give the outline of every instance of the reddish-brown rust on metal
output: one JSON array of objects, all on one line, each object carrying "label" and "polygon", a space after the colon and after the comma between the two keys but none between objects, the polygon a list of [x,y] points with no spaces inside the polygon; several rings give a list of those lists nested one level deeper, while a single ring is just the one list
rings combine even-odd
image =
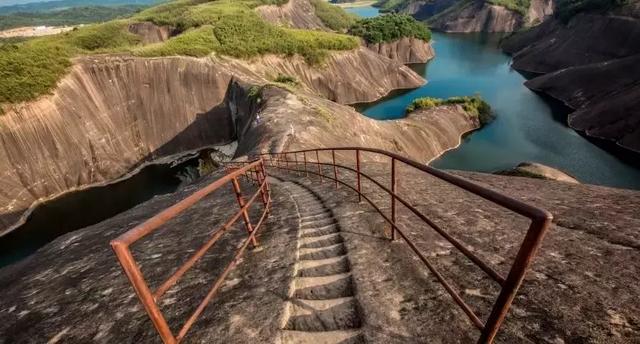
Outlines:
[{"label": "reddish-brown rust on metal", "polygon": [[[310,172],[322,176],[321,166],[325,165],[334,167],[334,178],[326,177],[336,182],[336,188],[339,182],[358,193],[360,197],[365,199],[393,228],[392,233],[398,232],[407,244],[436,277],[481,333],[478,343],[492,343],[503,321],[531,263],[552,221],[552,215],[547,211],[533,206],[481,186],[460,177],[427,166],[398,155],[381,150],[358,147],[341,147],[299,151],[298,152],[315,151],[317,157],[320,151],[331,151],[333,158],[332,164],[322,163],[317,158],[318,173]],[[396,160],[431,175],[526,217],[533,220],[506,279],[490,267],[463,245],[406,201],[396,194]],[[502,286],[501,291],[492,308],[491,314],[484,325],[471,309],[462,299],[455,290],[433,266],[397,225],[395,215],[395,200],[400,202],[419,218],[430,226],[450,242],[492,278]],[[374,179],[359,170],[359,151],[381,154],[391,158],[391,191]],[[371,181],[390,195],[392,200],[392,214],[390,219],[363,193],[360,187],[360,179],[361,175]],[[356,150],[356,169],[335,164],[335,151]],[[356,173],[358,183],[357,188],[337,179],[337,168],[348,170]]]},{"label": "reddish-brown rust on metal", "polygon": [[[233,178],[232,181],[233,188],[236,195],[236,198],[242,212],[242,216],[244,221],[246,230],[250,234],[254,231],[247,211],[245,207],[245,202],[241,192],[240,186],[238,182],[237,178]],[[252,242],[253,247],[257,247],[257,243],[255,237]]]},{"label": "reddish-brown rust on metal", "polygon": [[323,178],[323,174],[322,174],[318,150],[315,150],[316,155],[316,159],[318,168],[318,173],[320,177],[320,181],[322,184]]},{"label": "reddish-brown rust on metal", "polygon": [[306,152],[303,152],[304,166],[305,174],[308,178],[307,162]]},{"label": "reddish-brown rust on metal", "polygon": [[[165,344],[176,344],[180,342],[217,291],[230,271],[236,264],[248,245],[256,242],[255,237],[268,213],[271,200],[264,161],[261,159],[256,161],[244,163],[245,166],[238,168],[227,166],[228,174],[194,193],[176,204],[115,239],[111,241],[111,245],[123,269],[162,340]],[[207,242],[163,283],[154,294],[149,288],[139,267],[131,253],[129,246],[152,232],[168,221],[198,202],[227,183],[237,184],[237,177],[247,175],[248,171],[256,171],[256,179],[262,179],[258,189],[248,201],[241,204],[241,209],[217,231],[213,235]],[[235,255],[234,259],[215,282],[211,290],[179,332],[178,337],[174,336],[156,302],[160,297],[184,275],[204,254],[240,217],[247,213],[248,208],[252,205],[259,195],[263,194],[264,190],[268,193],[263,213],[257,225],[253,228],[242,246]],[[261,168],[263,172],[263,178],[258,174]],[[235,192],[239,192],[239,184],[237,190],[234,185]]]},{"label": "reddish-brown rust on metal", "polygon": [[335,183],[336,189],[338,189],[338,177],[337,168],[335,160],[335,150],[332,150],[332,157],[334,173]]},{"label": "reddish-brown rust on metal", "polygon": [[359,202],[363,201],[362,200],[361,190],[360,165],[360,150],[356,150],[356,159],[357,179],[357,189]]},{"label": "reddish-brown rust on metal", "polygon": [[[392,156],[391,161],[391,218],[394,225],[396,222],[396,196],[395,198],[396,192],[396,161]],[[395,240],[395,233],[396,229],[395,226],[392,226],[391,233],[391,240]]]}]

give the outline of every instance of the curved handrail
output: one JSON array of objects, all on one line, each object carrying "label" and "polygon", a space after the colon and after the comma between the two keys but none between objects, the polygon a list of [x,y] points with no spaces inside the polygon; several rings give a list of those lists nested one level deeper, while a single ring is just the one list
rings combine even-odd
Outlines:
[{"label": "curved handrail", "polygon": [[[248,163],[206,186],[111,241],[111,245],[123,269],[145,309],[149,317],[164,343],[175,344],[182,341],[191,327],[220,288],[225,279],[236,264],[249,245],[257,246],[256,236],[269,212],[271,202],[270,191],[264,161],[260,159]],[[131,252],[130,245],[148,235],[170,220],[186,210],[207,196],[228,183],[232,184],[240,210],[234,215],[212,235],[204,245],[199,249],[166,280],[157,288],[155,292],[151,290]],[[205,297],[183,325],[176,336],[174,335],[157,304],[158,300],[197,262],[239,218],[243,218],[248,235],[231,260],[217,279]],[[250,172],[256,175],[257,190],[246,202],[242,195],[238,179]],[[257,223],[253,226],[247,212],[258,196],[262,196],[262,201],[264,209]]]},{"label": "curved handrail", "polygon": [[[364,198],[392,227],[392,238],[398,233],[445,288],[455,301],[463,310],[475,326],[482,330],[478,343],[492,343],[506,315],[536,252],[540,246],[543,238],[552,221],[551,213],[543,209],[533,206],[477,184],[463,178],[425,165],[397,154],[378,149],[362,147],[334,147],[261,154],[262,158],[266,157],[271,167],[292,171],[310,173],[320,176],[320,181],[326,178],[335,182],[337,188],[339,183],[357,192],[360,200]],[[467,191],[530,219],[531,223],[506,279],[490,267],[463,245],[396,193],[396,162],[400,162]],[[396,200],[408,208],[411,212],[441,235],[502,287],[501,291],[484,326],[471,309],[454,289],[433,266],[398,226],[396,219]],[[385,156],[391,159],[391,185],[390,189],[360,170],[360,152],[367,152]],[[383,213],[377,205],[361,192],[361,177],[367,178],[391,197],[391,218]],[[356,169],[336,163],[336,152],[355,151]],[[338,179],[338,169],[356,173],[357,181],[356,188]],[[319,152],[331,152],[332,161],[329,163],[320,161]],[[333,167],[333,177],[323,173],[323,167]],[[298,154],[303,154],[304,170],[299,169]],[[316,162],[307,160],[307,153],[315,153]],[[308,163],[317,165],[318,173],[307,168]],[[289,155],[295,156],[293,162],[288,159]],[[295,164],[296,168],[290,168],[289,163]]]}]

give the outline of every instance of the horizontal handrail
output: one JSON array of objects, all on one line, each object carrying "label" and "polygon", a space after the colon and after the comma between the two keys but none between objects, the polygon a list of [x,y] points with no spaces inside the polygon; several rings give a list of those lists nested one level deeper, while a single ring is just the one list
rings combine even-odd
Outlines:
[{"label": "horizontal handrail", "polygon": [[[481,333],[478,343],[491,343],[496,335],[524,278],[526,272],[552,220],[552,215],[548,211],[535,207],[462,178],[417,162],[397,154],[378,149],[359,147],[337,147],[312,149],[262,154],[262,158],[267,157],[272,166],[286,170],[318,175],[322,183],[323,178],[334,181],[337,189],[338,184],[345,185],[357,193],[360,200],[364,198],[392,227],[392,240],[397,232],[419,258],[436,277]],[[531,223],[520,248],[506,278],[498,273],[456,239],[419,211],[396,192],[396,162],[400,162],[469,192],[530,219]],[[408,208],[412,213],[442,236],[501,286],[501,290],[488,318],[484,325],[462,298],[403,232],[396,221],[396,201]],[[361,162],[361,151],[382,155],[391,159],[391,189],[360,170]],[[361,192],[361,176],[372,182],[391,197],[391,218],[384,214],[374,202]],[[354,151],[356,164],[355,168],[336,163],[336,152]],[[355,173],[357,178],[357,188],[339,180],[338,169]],[[320,161],[320,152],[331,152],[331,163]],[[299,170],[298,153],[303,155],[304,170]],[[333,177],[323,173],[324,167],[333,167]],[[317,164],[318,173],[307,168],[308,163]],[[316,161],[308,161],[306,153],[315,153]],[[289,155],[294,155],[294,161],[289,161]],[[290,162],[295,165],[295,169],[288,166]]]},{"label": "horizontal handrail", "polygon": [[[123,269],[156,329],[164,343],[176,344],[181,341],[219,289],[227,276],[250,244],[257,246],[256,236],[269,212],[271,198],[265,164],[263,160],[259,159],[232,171],[228,171],[228,174],[199,190],[111,241],[111,245]],[[230,182],[240,209],[222,226],[183,264],[173,272],[169,278],[163,282],[155,292],[152,292],[130,250],[131,245],[153,232],[207,196]],[[242,217],[249,235],[237,251],[233,259],[225,268],[205,297],[181,328],[177,336],[173,334],[156,302],[214,245],[223,234],[227,233],[229,228],[241,218]],[[258,188],[256,192],[245,202],[237,179],[250,171],[255,174]],[[260,194],[264,208],[260,219],[254,228],[251,222],[247,212]]]}]

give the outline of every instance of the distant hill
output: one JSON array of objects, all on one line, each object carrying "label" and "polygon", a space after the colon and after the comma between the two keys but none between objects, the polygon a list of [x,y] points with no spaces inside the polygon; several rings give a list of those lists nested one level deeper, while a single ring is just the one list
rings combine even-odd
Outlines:
[{"label": "distant hill", "polygon": [[82,24],[97,23],[130,16],[148,7],[145,5],[124,5],[109,7],[99,6],[73,7],[68,9],[43,12],[17,12],[6,15],[0,15],[0,30],[4,30],[21,27],[34,26],[69,26]]},{"label": "distant hill", "polygon": [[0,15],[3,15],[20,12],[42,12],[68,9],[74,7],[100,6],[104,7],[108,7],[126,5],[137,5],[141,6],[157,4],[165,1],[163,0],[61,0],[59,1],[34,2],[23,4],[17,4],[5,6],[0,6]]}]

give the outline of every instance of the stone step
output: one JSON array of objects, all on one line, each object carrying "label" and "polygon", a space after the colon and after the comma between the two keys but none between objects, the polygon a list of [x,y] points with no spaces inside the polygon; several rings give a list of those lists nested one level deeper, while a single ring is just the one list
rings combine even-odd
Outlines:
[{"label": "stone step", "polygon": [[337,244],[323,247],[311,248],[299,248],[299,260],[308,260],[323,259],[332,257],[341,256],[346,254],[346,247],[341,243]]},{"label": "stone step", "polygon": [[315,277],[326,276],[345,273],[350,271],[350,265],[346,256],[337,256],[329,258],[314,260],[302,260],[298,262],[298,269],[297,276],[302,277]]},{"label": "stone step", "polygon": [[292,331],[284,330],[281,334],[281,343],[294,344],[361,344],[365,343],[364,338],[360,331],[356,330],[343,330],[320,332]]},{"label": "stone step", "polygon": [[318,229],[314,228],[315,229],[309,229],[302,231],[300,231],[300,235],[298,235],[302,238],[306,238],[322,236],[340,232],[339,226],[335,225],[331,225],[333,226],[329,226]]},{"label": "stone step", "polygon": [[353,296],[354,294],[353,283],[351,274],[347,273],[333,275],[314,277],[295,277],[295,288],[294,297],[299,299],[312,300],[330,299]]},{"label": "stone step", "polygon": [[299,240],[300,248],[319,248],[323,247],[330,246],[343,242],[343,238],[338,233],[329,234],[320,236],[308,237],[300,237]]},{"label": "stone step", "polygon": [[327,331],[353,329],[361,327],[361,319],[357,310],[357,301],[352,297],[323,300],[296,300],[288,301],[288,310],[289,318],[284,328],[285,330],[308,331]]},{"label": "stone step", "polygon": [[301,225],[301,229],[316,228],[317,228],[332,224],[336,224],[338,223],[336,219],[334,217],[330,216],[325,216],[327,217],[320,217],[313,219],[309,221],[302,221]]}]

